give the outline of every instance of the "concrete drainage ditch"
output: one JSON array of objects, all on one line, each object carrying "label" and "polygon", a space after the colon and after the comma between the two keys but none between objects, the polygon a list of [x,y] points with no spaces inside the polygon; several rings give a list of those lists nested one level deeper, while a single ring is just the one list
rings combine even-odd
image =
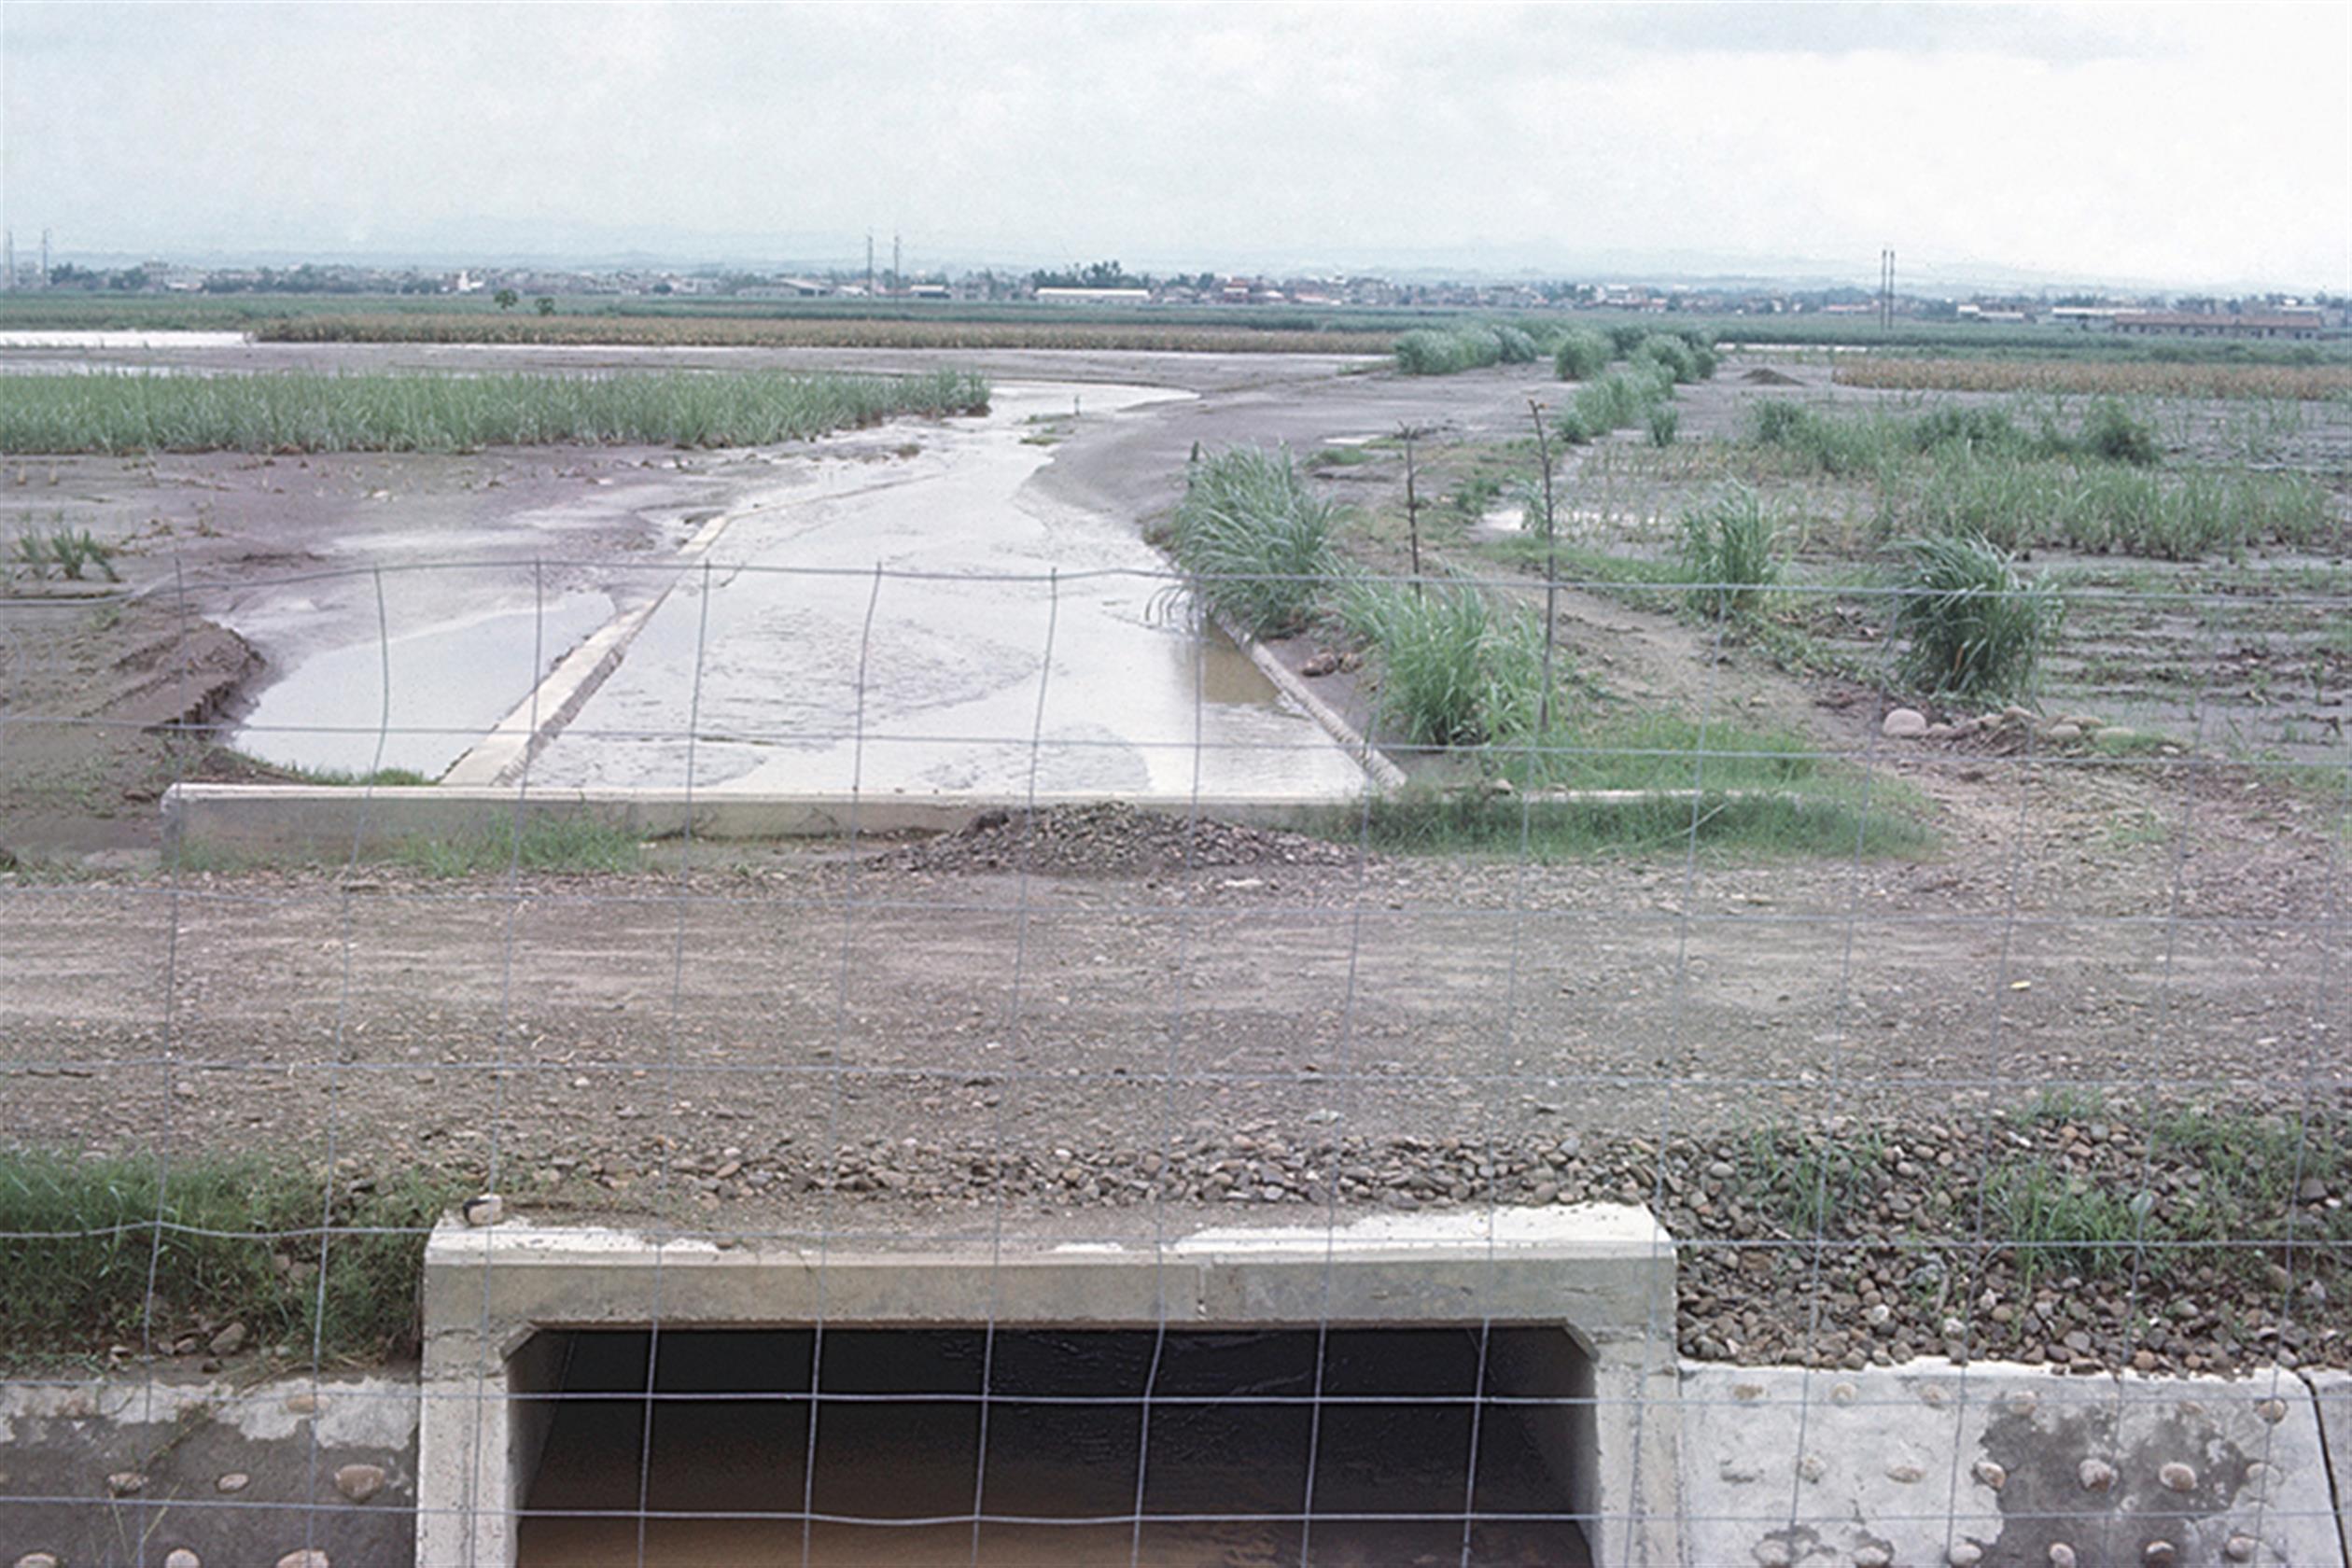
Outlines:
[{"label": "concrete drainage ditch", "polygon": [[1403,1547],[1448,1561],[1617,1565],[2330,1564],[2347,1561],[2335,1488],[2352,1444],[2352,1374],[2275,1372],[2246,1379],[2061,1376],[2045,1368],[1924,1362],[1850,1372],[1677,1364],[1672,1353],[1673,1246],[1639,1208],[1569,1208],[1342,1218],[1338,1226],[1202,1225],[1149,1245],[1086,1236],[725,1245],[605,1229],[443,1224],[427,1249],[422,1373],[343,1379],[58,1378],[0,1385],[0,1564],[12,1568],[357,1568],[801,1561],[833,1564],[1290,1561],[1341,1561],[1393,1560]]}]

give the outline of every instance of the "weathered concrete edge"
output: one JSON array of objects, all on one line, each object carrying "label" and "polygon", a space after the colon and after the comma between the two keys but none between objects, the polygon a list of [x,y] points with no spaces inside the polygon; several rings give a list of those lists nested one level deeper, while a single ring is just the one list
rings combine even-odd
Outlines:
[{"label": "weathered concrete edge", "polygon": [[2317,1411],[2322,1453],[2326,1463],[2337,1518],[2342,1561],[2352,1565],[2352,1371],[2308,1370],[2302,1375]]},{"label": "weathered concrete edge", "polygon": [[1680,1373],[1671,1337],[1655,1328],[1673,1321],[1673,1243],[1645,1209],[1587,1205],[1487,1216],[1368,1214],[1346,1225],[1210,1227],[1154,1248],[1073,1241],[996,1259],[923,1242],[827,1253],[798,1247],[742,1247],[590,1227],[537,1228],[517,1221],[482,1231],[444,1219],[427,1246],[417,1543],[419,1567],[511,1565],[534,1405],[507,1398],[515,1352],[547,1343],[537,1329],[689,1323],[719,1327],[816,1320],[873,1325],[997,1322],[1114,1326],[1437,1323],[1488,1320],[1551,1323],[1575,1332],[1590,1356],[1592,1442],[1604,1459],[1579,1488],[1599,1561],[1631,1568],[1662,1568],[1681,1561],[1681,1469],[1674,1406]]},{"label": "weathered concrete edge", "polygon": [[1403,771],[1308,685],[1306,681],[1255,638],[1249,636],[1222,612],[1211,611],[1215,623],[1234,644],[1245,651],[1258,669],[1287,697],[1306,711],[1366,773],[1373,782],[1385,791],[1400,788],[1407,782]]},{"label": "weathered concrete edge", "polygon": [[[167,788],[161,805],[166,846],[333,855],[377,849],[397,842],[505,832],[523,811],[538,817],[581,818],[651,838],[684,835],[711,839],[837,838],[962,831],[987,812],[1023,812],[1030,804],[1025,797],[957,794],[741,794],[723,791],[639,789],[528,789],[439,785],[359,787],[179,783]],[[1305,797],[1168,794],[1119,797],[1140,809],[1267,827],[1306,827],[1348,803]],[[1040,794],[1037,807],[1099,803],[1099,794]]]}]

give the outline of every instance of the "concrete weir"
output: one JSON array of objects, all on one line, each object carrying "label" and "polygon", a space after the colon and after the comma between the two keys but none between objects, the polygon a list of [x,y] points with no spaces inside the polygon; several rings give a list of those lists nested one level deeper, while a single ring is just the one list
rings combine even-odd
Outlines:
[{"label": "concrete weir", "polygon": [[[1179,1463],[1183,1424],[1132,1393],[1111,1412],[1057,1394],[1049,1373],[1017,1395],[1003,1393],[1020,1337],[1103,1340],[1106,1331],[1138,1331],[1158,1369],[1180,1338],[1225,1351],[1262,1331],[1289,1331],[1313,1352],[1314,1381],[1286,1400],[1240,1383],[1192,1404],[1216,1417],[1319,1421],[1332,1490],[1345,1485],[1329,1454],[1367,1403],[1440,1411],[1469,1444],[1384,1442],[1380,1462],[1401,1468],[1367,1506],[1385,1515],[1414,1489],[1450,1499],[1451,1538],[1461,1540],[1465,1453],[1511,1454],[1476,1493],[1519,1486],[1501,1532],[1541,1519],[1575,1533],[1594,1563],[1666,1565],[1680,1561],[1673,1242],[1644,1209],[1595,1205],[1458,1214],[1342,1214],[1334,1225],[1198,1225],[1155,1242],[1070,1237],[726,1244],[599,1228],[443,1225],[427,1251],[416,1562],[423,1568],[507,1568],[519,1561],[593,1561],[586,1547],[532,1552],[529,1531],[575,1521],[538,1518],[567,1449],[554,1429],[589,1400],[567,1367],[614,1330],[658,1328],[654,1339],[719,1339],[819,1326],[830,1337],[986,1330],[995,1368],[966,1393],[901,1383],[898,1395],[961,1414],[997,1400],[983,1461],[1008,1489],[1020,1484],[1012,1454],[1024,1399],[1048,1449],[1082,1447],[1072,1434],[1092,1415],[1131,1433],[1150,1417],[1153,1464],[1128,1452],[1113,1518],[1099,1519],[1057,1478],[1056,1519],[1003,1520],[1006,1530],[1095,1531],[1151,1531],[1158,1508],[1135,1479],[1140,1469],[1169,1497],[1186,1484],[1150,1474]],[[1476,1386],[1437,1394],[1422,1364],[1414,1390],[1323,1407],[1341,1374],[1340,1336],[1374,1358],[1380,1339],[1456,1330],[1480,1370]],[[734,1497],[695,1477],[714,1513],[788,1513],[804,1508],[799,1461],[782,1477],[764,1456]],[[897,1408],[837,1395],[831,1351],[823,1376],[799,1385],[796,1421],[814,1432],[813,1396],[831,1433],[889,1425]],[[923,1561],[918,1505],[889,1495],[892,1533],[820,1561]],[[637,1409],[623,1440],[654,1431],[644,1372],[602,1384]],[[919,1477],[926,1463],[905,1437],[874,1440],[889,1474]],[[1215,1478],[1192,1488],[1246,1524],[1257,1515]],[[955,1561],[975,1541],[970,1469],[963,1476]],[[821,1529],[856,1527],[822,1501],[824,1462],[809,1458]],[[1320,1531],[1323,1513],[1291,1497],[1279,1522]],[[633,1484],[601,1489],[604,1508],[635,1509],[641,1494]],[[717,1418],[735,1433],[757,1410],[740,1404]],[[710,1362],[749,1379],[757,1355]],[[971,1547],[983,1561],[1045,1561]],[[1063,1548],[1049,1561],[1085,1561],[1095,1548]],[[1410,1473],[1452,1463],[1451,1480]],[[698,1398],[726,1397],[707,1374]],[[1488,1424],[1483,1438],[1468,1423],[1474,1404]],[[1119,1517],[1141,1496],[1142,1524]],[[1348,1503],[1326,1501],[1343,1531]]]},{"label": "concrete weir", "polygon": [[[1010,797],[963,793],[767,794],[642,788],[529,790],[434,786],[340,787],[180,783],[167,788],[162,804],[166,846],[241,852],[332,857],[373,853],[406,840],[493,836],[512,832],[522,812],[538,820],[579,819],[651,838],[692,836],[710,840],[829,838],[959,832],[986,813],[1099,803],[1100,793]],[[1125,794],[1119,800],[1141,810],[1258,826],[1297,825],[1335,811],[1334,803],[1311,798]]]}]

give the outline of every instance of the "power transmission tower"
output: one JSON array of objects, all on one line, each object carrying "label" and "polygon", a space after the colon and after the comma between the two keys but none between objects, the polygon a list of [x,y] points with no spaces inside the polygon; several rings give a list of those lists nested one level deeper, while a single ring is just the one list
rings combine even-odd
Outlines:
[{"label": "power transmission tower", "polygon": [[1881,260],[1879,319],[1882,329],[1890,331],[1894,315],[1895,297],[1896,252],[1892,247],[1883,247]]}]

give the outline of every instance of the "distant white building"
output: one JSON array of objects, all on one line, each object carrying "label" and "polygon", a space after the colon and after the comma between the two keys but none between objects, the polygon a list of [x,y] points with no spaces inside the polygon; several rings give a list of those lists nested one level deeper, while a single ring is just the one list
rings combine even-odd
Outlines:
[{"label": "distant white building", "polygon": [[1060,303],[1141,304],[1150,302],[1151,295],[1149,289],[1135,287],[1039,287],[1034,293],[1040,301]]}]

